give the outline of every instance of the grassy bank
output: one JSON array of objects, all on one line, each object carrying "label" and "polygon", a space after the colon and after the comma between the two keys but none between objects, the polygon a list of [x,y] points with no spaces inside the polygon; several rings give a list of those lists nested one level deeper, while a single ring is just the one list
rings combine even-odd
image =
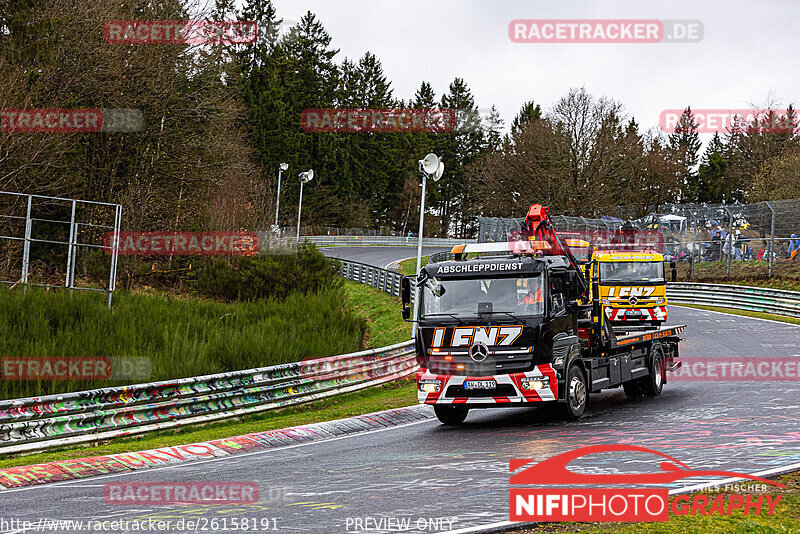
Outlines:
[{"label": "grassy bank", "polygon": [[[354,315],[343,304],[347,294],[340,288],[311,294],[293,293],[280,302],[272,299],[226,303],[190,297],[180,299],[166,295],[122,292],[115,295],[113,309],[109,312],[104,298],[88,293],[47,292],[33,287],[26,292],[0,287],[0,356],[56,356],[131,357],[148,358],[153,369],[149,380],[162,380],[271,365],[350,352],[360,349],[366,332],[365,320]],[[31,381],[0,380],[0,398],[15,398],[98,388],[131,382],[86,380]]]},{"label": "grassy bank", "polygon": [[[388,409],[416,404],[416,388],[413,380],[403,380],[384,385],[303,405],[206,425],[200,425],[150,433],[143,436],[111,440],[95,446],[75,446],[29,455],[11,455],[0,459],[0,468],[99,455],[194,443],[249,433],[325,421]],[[353,315],[366,323],[363,348],[371,348],[389,345],[410,339],[410,324],[403,321],[399,313],[399,300],[371,287],[347,281],[343,289],[344,304]]]},{"label": "grassy bank", "polygon": [[775,260],[773,266],[773,277],[768,279],[768,263],[764,261],[731,262],[731,276],[727,278],[727,262],[723,261],[715,262],[702,262],[694,264],[694,276],[689,280],[690,267],[689,263],[678,263],[678,280],[706,283],[742,285],[764,287],[794,291],[800,291],[800,261]]},{"label": "grassy bank", "polygon": [[[412,275],[416,274],[416,258],[412,258],[401,261],[398,265],[398,269],[400,274],[407,275]],[[421,264],[423,267],[428,264],[429,260],[429,256],[423,256],[422,259]]]}]

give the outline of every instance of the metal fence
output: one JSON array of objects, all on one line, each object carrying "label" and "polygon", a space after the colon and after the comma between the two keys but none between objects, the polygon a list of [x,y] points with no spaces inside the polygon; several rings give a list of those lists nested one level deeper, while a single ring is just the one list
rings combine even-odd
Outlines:
[{"label": "metal fence", "polygon": [[[800,199],[743,204],[680,204],[664,206],[660,211],[638,219],[625,219],[611,215],[598,218],[570,217],[558,215],[551,217],[557,230],[574,232],[615,231],[626,222],[638,229],[656,231],[663,235],[662,252],[678,261],[691,263],[690,278],[694,273],[694,264],[700,262],[721,261],[726,263],[726,274],[730,276],[732,261],[761,261],[767,266],[767,277],[772,277],[775,260],[794,258],[800,262],[800,237]],[[512,232],[524,229],[524,219],[479,217],[479,242],[507,241]],[[631,215],[630,211],[620,207],[618,215]]]},{"label": "metal fence", "polygon": [[[75,290],[107,292],[109,307],[116,284],[117,256],[117,242],[110,243],[113,249],[108,253],[104,241],[106,234],[118,235],[121,223],[122,206],[117,204],[10,192],[0,191],[0,282],[14,286],[18,284],[51,287],[62,287]],[[90,287],[76,284],[76,268],[80,262],[85,268],[87,263],[94,265],[101,264],[109,271],[107,288]],[[92,251],[103,251],[93,259],[86,255]],[[58,266],[60,261],[64,262],[63,269]]]},{"label": "metal fence", "polygon": [[407,376],[416,370],[413,342],[409,341],[392,346],[326,358],[248,370],[175,380],[16,400],[0,401],[0,453],[27,452],[69,444],[92,442],[124,435],[130,435],[194,423],[204,423],[303,403],[380,384]]}]

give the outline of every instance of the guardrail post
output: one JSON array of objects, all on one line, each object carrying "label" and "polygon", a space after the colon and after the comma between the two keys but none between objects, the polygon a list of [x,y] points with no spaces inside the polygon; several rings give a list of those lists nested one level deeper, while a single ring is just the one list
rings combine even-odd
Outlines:
[{"label": "guardrail post", "polygon": [[768,269],[768,278],[772,278],[773,268],[774,244],[775,229],[776,221],[776,213],[774,209],[771,204],[767,200],[765,203],[770,210],[772,214],[771,221],[771,227],[769,248]]},{"label": "guardrail post", "polygon": [[730,210],[727,206],[725,208],[728,213],[729,217],[729,223],[728,234],[726,235],[726,239],[728,246],[726,278],[730,278],[731,261],[731,257],[733,253],[733,215]]}]

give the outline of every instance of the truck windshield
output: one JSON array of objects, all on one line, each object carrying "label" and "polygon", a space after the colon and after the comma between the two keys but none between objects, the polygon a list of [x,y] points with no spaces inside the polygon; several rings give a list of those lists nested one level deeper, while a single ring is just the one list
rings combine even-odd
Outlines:
[{"label": "truck windshield", "polygon": [[461,318],[474,318],[480,314],[502,314],[516,317],[527,316],[540,316],[544,314],[542,275],[536,275],[532,277],[460,280],[440,280],[432,278],[427,281],[423,289],[422,302],[422,317],[439,315]]},{"label": "truck windshield", "polygon": [[600,263],[600,284],[625,284],[648,283],[665,283],[663,262],[609,262],[607,263]]}]

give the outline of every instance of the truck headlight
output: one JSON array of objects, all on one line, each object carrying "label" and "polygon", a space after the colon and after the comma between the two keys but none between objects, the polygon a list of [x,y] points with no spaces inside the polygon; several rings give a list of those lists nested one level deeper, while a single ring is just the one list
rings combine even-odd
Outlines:
[{"label": "truck headlight", "polygon": [[606,298],[602,299],[601,298],[601,303],[605,305],[610,305],[610,300]]},{"label": "truck headlight", "polygon": [[439,392],[441,387],[441,381],[434,379],[425,379],[418,381],[418,387],[420,391],[427,393],[432,393]]},{"label": "truck headlight", "polygon": [[666,303],[666,299],[661,297],[656,300],[656,305],[661,305]]},{"label": "truck headlight", "polygon": [[564,363],[564,356],[559,356],[555,358],[554,357],[553,366],[556,367],[562,367]]},{"label": "truck headlight", "polygon": [[522,389],[527,390],[536,390],[549,389],[550,387],[549,377],[536,377],[534,378],[522,378],[521,383]]}]

